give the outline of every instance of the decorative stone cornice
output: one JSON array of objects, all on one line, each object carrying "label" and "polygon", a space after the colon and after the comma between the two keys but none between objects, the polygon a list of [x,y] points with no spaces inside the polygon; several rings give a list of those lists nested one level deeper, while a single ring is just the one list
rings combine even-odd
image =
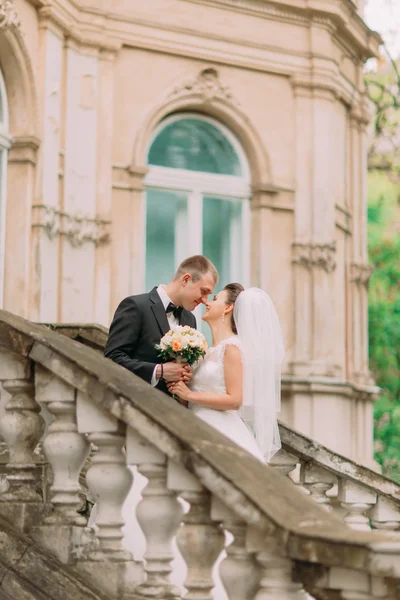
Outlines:
[{"label": "decorative stone cornice", "polygon": [[202,103],[206,104],[211,102],[214,100],[221,100],[239,107],[239,103],[234,97],[232,93],[228,87],[222,85],[220,81],[218,71],[213,68],[206,68],[200,72],[197,76],[189,78],[186,82],[175,87],[171,92],[170,97],[194,96],[200,96]]},{"label": "decorative stone cornice", "polygon": [[20,22],[14,4],[13,0],[0,0],[0,30],[9,26],[20,27]]},{"label": "decorative stone cornice", "polygon": [[51,240],[61,235],[65,237],[73,247],[79,247],[88,242],[94,243],[97,246],[110,242],[110,227],[111,221],[103,219],[98,216],[93,217],[77,213],[73,214],[63,212],[51,206],[45,205],[33,205],[33,222],[32,227],[43,229]]},{"label": "decorative stone cornice", "polygon": [[317,267],[324,269],[328,274],[334,271],[336,267],[336,262],[335,258],[336,252],[336,243],[332,242],[331,244],[310,244],[295,243],[292,245],[293,249],[293,263],[300,265],[308,269],[311,269]]},{"label": "decorative stone cornice", "polygon": [[370,278],[376,266],[372,264],[362,263],[351,263],[351,281],[355,282],[356,284],[365,286],[367,288],[369,284]]},{"label": "decorative stone cornice", "polygon": [[301,6],[289,0],[277,3],[273,0],[181,0],[206,5],[218,5],[227,9],[256,14],[266,18],[303,25],[308,25],[312,23],[339,32],[340,37],[349,39],[363,54],[364,60],[370,57],[377,56],[382,41],[379,34],[370,30],[360,17],[357,9],[354,4],[344,0],[334,3],[326,3],[320,7],[312,7],[305,3]]}]

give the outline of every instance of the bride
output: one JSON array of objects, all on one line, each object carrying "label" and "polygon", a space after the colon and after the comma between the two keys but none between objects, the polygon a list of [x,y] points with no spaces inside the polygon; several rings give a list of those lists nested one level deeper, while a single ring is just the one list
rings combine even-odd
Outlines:
[{"label": "bride", "polygon": [[203,319],[210,326],[213,342],[204,359],[194,368],[192,380],[188,387],[184,382],[174,382],[168,385],[170,392],[177,395],[198,416],[259,459],[268,462],[280,447],[280,440],[276,413],[280,410],[280,369],[284,354],[283,344],[279,321],[271,300],[263,290],[256,288],[245,290],[240,284],[232,283],[215,295],[213,301],[206,303],[206,310]]}]

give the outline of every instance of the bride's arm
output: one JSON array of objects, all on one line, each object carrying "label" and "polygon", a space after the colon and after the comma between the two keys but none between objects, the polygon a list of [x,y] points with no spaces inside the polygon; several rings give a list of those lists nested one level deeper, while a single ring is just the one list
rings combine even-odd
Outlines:
[{"label": "bride's arm", "polygon": [[177,382],[168,387],[170,392],[176,394],[183,400],[202,405],[202,406],[219,410],[238,410],[242,404],[243,374],[242,367],[241,354],[239,348],[233,345],[227,345],[224,356],[224,372],[226,389],[226,393],[207,393],[191,391],[183,382]]}]

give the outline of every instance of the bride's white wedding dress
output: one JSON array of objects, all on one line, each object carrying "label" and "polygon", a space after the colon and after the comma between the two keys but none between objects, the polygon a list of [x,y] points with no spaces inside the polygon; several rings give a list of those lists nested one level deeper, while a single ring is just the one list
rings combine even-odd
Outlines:
[{"label": "bride's white wedding dress", "polygon": [[[204,407],[199,404],[189,403],[189,409],[194,412],[197,416],[219,431],[260,460],[264,461],[263,457],[254,437],[239,415],[239,412],[234,410],[227,410],[223,411]],[[197,392],[226,394],[226,389],[224,371],[224,356],[227,345],[234,345],[240,348],[240,342],[238,336],[235,335],[223,341],[215,347],[210,347],[204,359],[199,362],[193,373],[193,377],[190,386],[190,390]]]},{"label": "bride's white wedding dress", "polygon": [[[259,459],[264,459],[252,434],[240,417],[238,412],[233,410],[222,411],[203,407],[198,404],[190,403],[189,408],[194,414],[225,435]],[[208,393],[226,393],[224,370],[224,356],[227,345],[232,344],[240,348],[239,337],[234,336],[213,347],[209,348],[205,357],[195,366],[190,387],[192,391]],[[148,480],[140,474],[135,467],[129,467],[134,477],[134,483],[125,501],[122,512],[125,523],[123,544],[131,552],[135,560],[143,559],[146,545],[145,538],[135,517],[135,511],[142,497],[141,493]],[[174,560],[172,564],[172,570],[171,581],[182,589],[187,573],[187,569],[174,540]],[[213,574],[215,583],[213,594],[214,600],[228,600],[227,596],[218,574],[218,568],[225,555],[224,550],[215,565]],[[96,512],[96,506],[94,508],[88,525],[95,526]],[[185,502],[187,511],[189,506]]]}]

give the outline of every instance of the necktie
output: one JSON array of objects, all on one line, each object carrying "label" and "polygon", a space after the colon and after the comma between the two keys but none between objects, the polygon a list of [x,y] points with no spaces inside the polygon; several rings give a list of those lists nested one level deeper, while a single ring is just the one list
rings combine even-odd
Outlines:
[{"label": "necktie", "polygon": [[179,323],[183,307],[179,306],[180,307],[175,306],[172,302],[170,302],[166,309],[166,313],[168,316],[168,313],[172,312],[174,316],[178,321]]}]

